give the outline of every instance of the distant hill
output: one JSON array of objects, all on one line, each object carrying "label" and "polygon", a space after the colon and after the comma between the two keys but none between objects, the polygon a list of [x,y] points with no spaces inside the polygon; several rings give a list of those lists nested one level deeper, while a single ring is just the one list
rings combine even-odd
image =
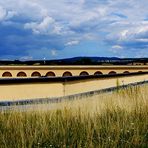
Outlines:
[{"label": "distant hill", "polygon": [[99,61],[110,60],[120,60],[120,58],[116,57],[73,57],[75,58],[61,59],[63,61],[68,61],[73,62],[83,59],[89,59],[95,62]]},{"label": "distant hill", "polygon": [[126,58],[110,57],[76,57],[72,58],[61,59],[51,60],[36,60],[24,61],[16,60],[12,61],[0,60],[0,65],[99,65],[106,64],[111,65],[109,64],[116,65],[126,65],[133,62],[142,62],[143,64],[148,63],[148,58]]}]

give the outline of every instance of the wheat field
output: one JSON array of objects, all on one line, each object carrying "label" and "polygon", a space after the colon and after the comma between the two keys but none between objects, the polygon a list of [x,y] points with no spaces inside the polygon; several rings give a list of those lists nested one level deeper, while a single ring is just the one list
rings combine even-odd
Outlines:
[{"label": "wheat field", "polygon": [[118,147],[125,148],[144,148],[148,147],[148,85],[141,86],[130,87],[112,92],[104,94],[97,94],[91,97],[87,96],[83,98],[78,98],[72,101],[65,101],[60,103],[48,104],[39,104],[27,108],[29,109],[23,111],[18,109],[8,110],[1,110],[0,115],[0,148],[68,148],[114,148]]}]

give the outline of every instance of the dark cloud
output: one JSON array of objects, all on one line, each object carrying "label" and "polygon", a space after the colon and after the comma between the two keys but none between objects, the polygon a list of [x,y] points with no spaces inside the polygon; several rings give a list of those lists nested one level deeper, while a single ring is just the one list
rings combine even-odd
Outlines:
[{"label": "dark cloud", "polygon": [[[43,48],[48,48],[49,50],[54,48],[58,50],[60,50],[64,48],[64,43],[61,39],[60,37],[43,35],[34,35],[31,30],[25,30],[24,31],[23,26],[8,26],[0,25],[0,56],[13,56],[18,57],[27,56],[30,51],[32,50],[36,50],[36,52],[37,52]],[[28,56],[32,56],[34,55],[30,55]]]}]

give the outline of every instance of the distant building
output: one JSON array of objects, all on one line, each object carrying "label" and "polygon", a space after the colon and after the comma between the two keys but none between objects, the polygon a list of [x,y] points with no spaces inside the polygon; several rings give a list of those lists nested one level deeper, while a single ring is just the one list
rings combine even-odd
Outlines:
[{"label": "distant building", "polygon": [[129,65],[142,65],[140,66],[144,65],[148,65],[148,62],[133,62],[126,64]]}]

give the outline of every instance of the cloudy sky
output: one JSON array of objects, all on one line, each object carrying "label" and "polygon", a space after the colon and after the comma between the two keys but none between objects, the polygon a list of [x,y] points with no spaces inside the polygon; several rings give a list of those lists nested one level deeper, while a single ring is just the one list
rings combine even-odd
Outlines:
[{"label": "cloudy sky", "polygon": [[99,56],[138,57],[148,57],[148,0],[0,0],[0,59],[19,59],[23,60],[36,59],[53,59],[80,56]]}]

